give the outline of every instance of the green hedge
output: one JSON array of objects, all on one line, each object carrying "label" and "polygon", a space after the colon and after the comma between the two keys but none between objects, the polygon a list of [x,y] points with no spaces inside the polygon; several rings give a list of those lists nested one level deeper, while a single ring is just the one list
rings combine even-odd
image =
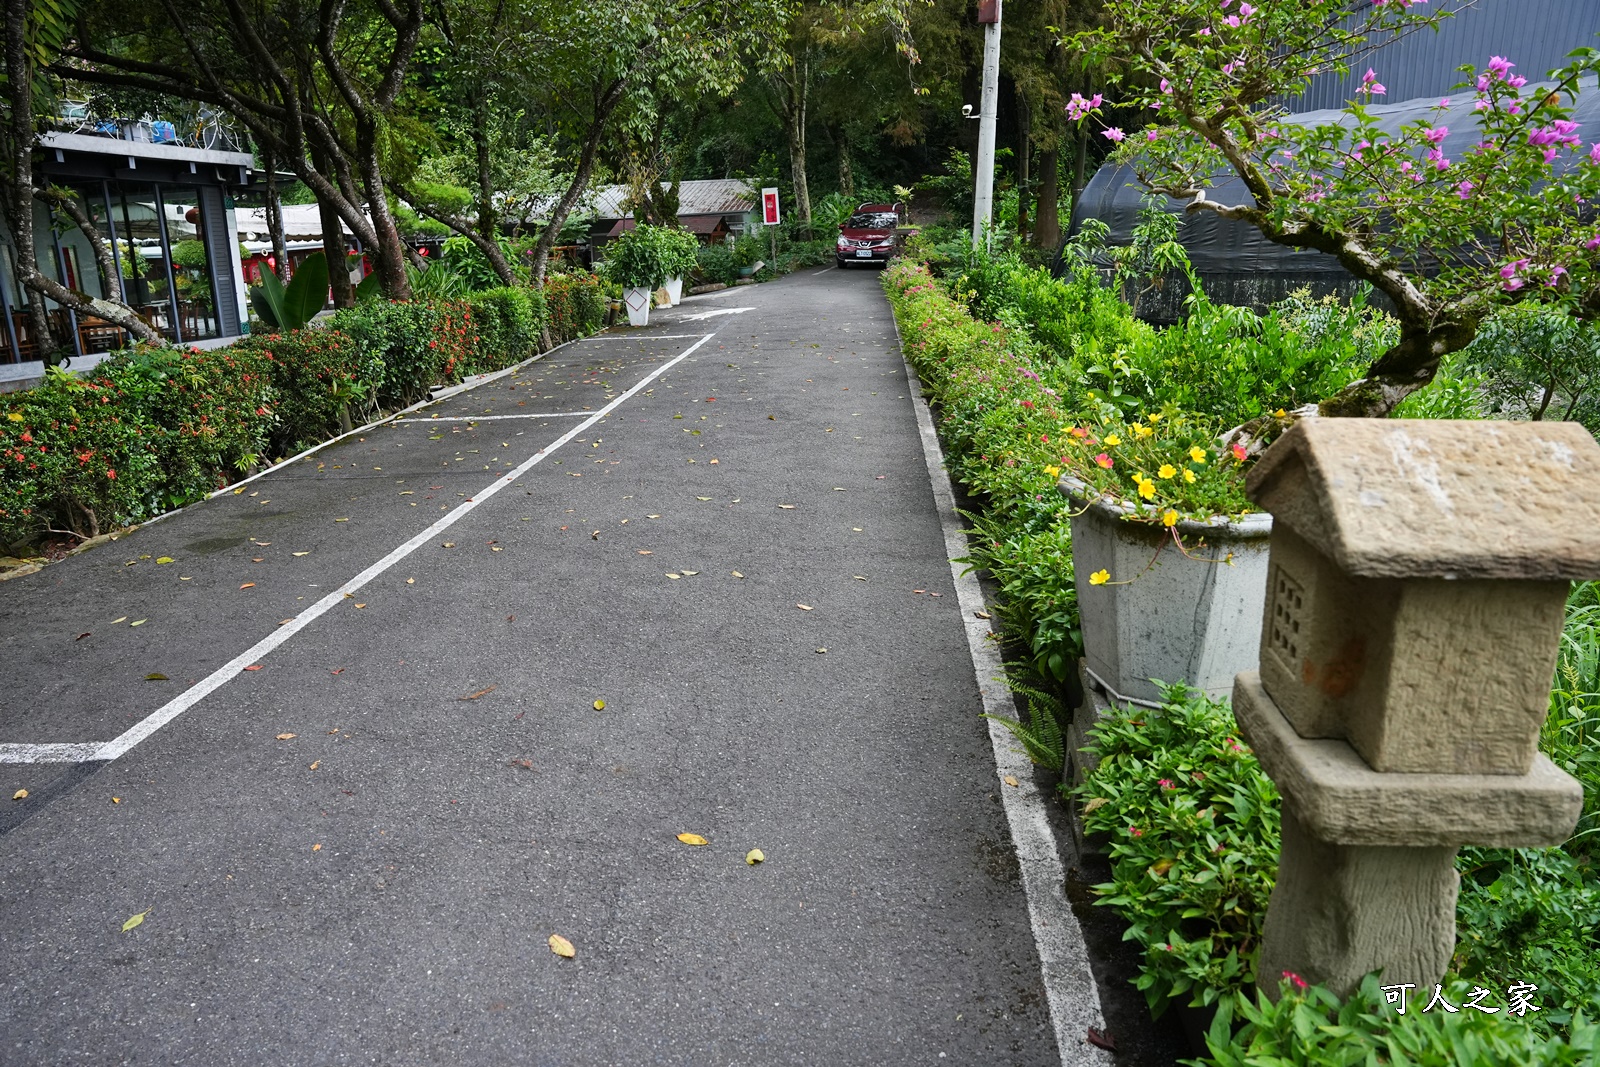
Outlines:
[{"label": "green hedge", "polygon": [[543,294],[553,342],[560,344],[595,333],[603,327],[606,310],[606,302],[597,276],[588,272],[552,273],[545,277]]},{"label": "green hedge", "polygon": [[525,288],[491,289],[456,300],[362,303],[335,313],[325,327],[250,336],[228,347],[209,350],[141,347],[109,358],[84,377],[55,372],[38,388],[0,398],[0,545],[21,543],[49,528],[88,536],[143,520],[209,494],[270,456],[285,456],[337,433],[344,414],[359,422],[380,407],[394,409],[425,399],[434,386],[517,363],[537,353],[543,328],[552,321],[545,296],[554,290],[563,321],[555,326],[578,336],[598,328],[604,311],[593,275],[571,276],[542,292]]}]

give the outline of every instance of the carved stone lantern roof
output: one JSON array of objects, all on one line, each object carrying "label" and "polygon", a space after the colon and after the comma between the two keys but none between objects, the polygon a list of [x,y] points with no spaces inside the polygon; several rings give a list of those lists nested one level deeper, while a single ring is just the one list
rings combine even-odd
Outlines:
[{"label": "carved stone lantern roof", "polygon": [[1371,578],[1584,579],[1600,574],[1600,445],[1582,426],[1573,423],[1309,418],[1298,421],[1263,456],[1247,477],[1248,495],[1351,576]]}]

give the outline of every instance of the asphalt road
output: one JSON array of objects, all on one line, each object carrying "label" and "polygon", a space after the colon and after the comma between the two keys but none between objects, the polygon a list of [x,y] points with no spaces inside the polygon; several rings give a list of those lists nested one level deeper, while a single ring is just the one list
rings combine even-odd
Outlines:
[{"label": "asphalt road", "polygon": [[[1060,1062],[967,644],[891,319],[873,272],[833,269],[687,301],[643,330],[613,330],[390,424],[371,428],[224,495],[0,588],[0,756],[64,762],[0,762],[0,1064],[1040,1064]],[[553,955],[549,935],[570,939],[576,958]]]}]

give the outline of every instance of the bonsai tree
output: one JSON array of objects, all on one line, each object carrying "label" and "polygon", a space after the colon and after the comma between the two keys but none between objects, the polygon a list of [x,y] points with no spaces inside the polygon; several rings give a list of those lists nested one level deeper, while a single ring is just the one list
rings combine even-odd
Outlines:
[{"label": "bonsai tree", "polygon": [[[1113,159],[1131,164],[1143,186],[1201,210],[1250,224],[1276,244],[1325,252],[1390,298],[1400,325],[1399,339],[1354,383],[1318,405],[1322,415],[1381,417],[1432,379],[1443,357],[1470,344],[1484,317],[1499,306],[1534,300],[1584,320],[1600,317],[1600,230],[1592,205],[1600,190],[1600,145],[1585,149],[1572,116],[1581,79],[1600,70],[1600,51],[1579,49],[1568,66],[1535,84],[1506,57],[1489,57],[1481,71],[1464,67],[1465,81],[1426,116],[1396,125],[1377,108],[1386,95],[1376,49],[1402,35],[1434,29],[1448,13],[1422,6],[1425,0],[1378,0],[1354,15],[1347,0],[1301,0],[1295,3],[1235,0],[1106,0],[1104,27],[1071,39],[1092,61],[1122,65],[1117,104],[1139,106],[1155,123],[1135,132],[1106,127],[1101,134],[1120,145]],[[1315,75],[1358,71],[1371,60],[1354,98],[1334,122],[1294,122],[1275,101],[1297,97]],[[1105,107],[1099,95],[1068,104],[1068,119],[1085,120]],[[1243,428],[1253,450],[1270,423]],[[1218,178],[1237,178],[1238,196],[1218,193]],[[1444,145],[1451,124],[1459,128],[1453,152]],[[1469,144],[1460,144],[1462,127],[1473,129]]]},{"label": "bonsai tree", "polygon": [[607,279],[625,289],[634,288],[656,289],[662,286],[671,274],[666,233],[661,227],[641,225],[625,231],[607,246],[607,257],[604,267]]}]

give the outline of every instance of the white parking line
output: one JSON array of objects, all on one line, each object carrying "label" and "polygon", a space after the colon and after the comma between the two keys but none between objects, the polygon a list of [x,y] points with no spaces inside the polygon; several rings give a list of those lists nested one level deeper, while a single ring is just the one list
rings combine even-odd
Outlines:
[{"label": "white parking line", "polygon": [[837,263],[815,272],[810,276],[814,277],[831,270],[836,269]]},{"label": "white parking line", "polygon": [[471,422],[516,419],[540,419],[574,417],[582,417],[592,414],[591,410],[577,412],[556,412],[500,415],[458,416],[447,416],[435,415],[424,418],[397,419],[390,425],[399,426],[427,425],[434,423],[467,421]]},{"label": "white parking line", "polygon": [[715,333],[708,333],[676,357],[655,369],[606,406],[451,511],[286,623],[112,740],[104,743],[0,746],[0,763],[26,763],[108,761],[117,759],[222,686],[259,661],[338,604],[440,534],[629,399],[711,339]]},{"label": "white parking line", "polygon": [[696,334],[686,335],[658,335],[634,336],[627,334],[601,334],[579,339],[582,342],[609,341],[618,340],[651,341],[695,338],[701,336]]}]

